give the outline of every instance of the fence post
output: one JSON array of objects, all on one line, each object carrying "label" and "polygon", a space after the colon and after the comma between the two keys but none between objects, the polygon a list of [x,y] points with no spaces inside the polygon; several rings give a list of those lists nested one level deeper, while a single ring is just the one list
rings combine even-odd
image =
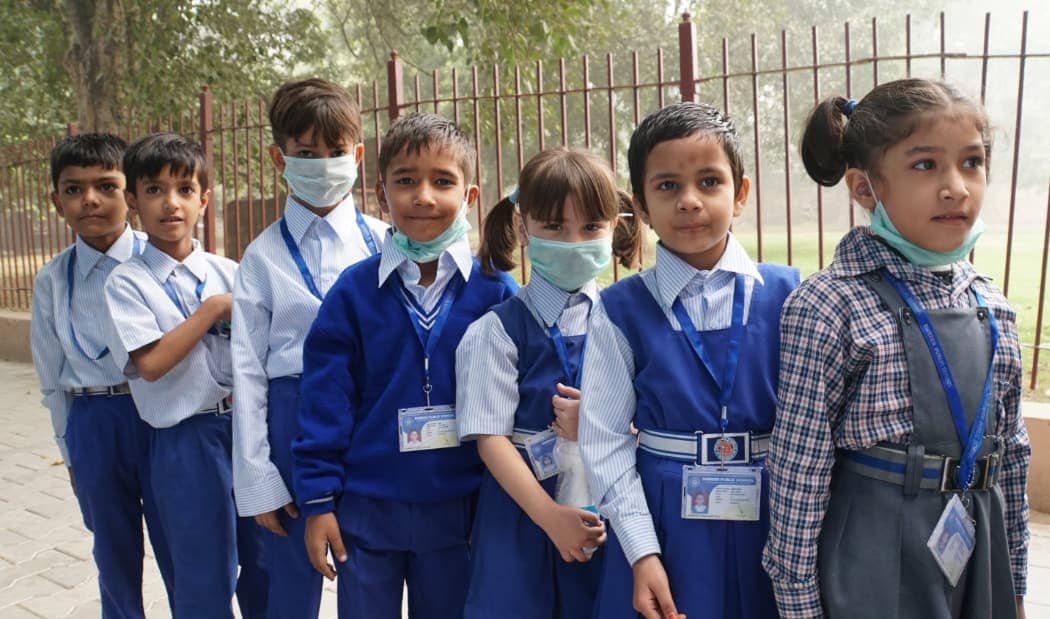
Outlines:
[{"label": "fence post", "polygon": [[390,59],[387,64],[388,100],[388,109],[389,119],[392,121],[398,117],[404,100],[403,85],[403,65],[396,50],[391,50]]},{"label": "fence post", "polygon": [[692,22],[690,13],[686,12],[682,14],[682,21],[679,25],[680,78],[680,90],[682,101],[692,102],[696,100],[696,69],[698,62],[696,39],[696,24]]},{"label": "fence post", "polygon": [[66,129],[67,136],[75,136],[78,132],[76,123],[68,123]]},{"label": "fence post", "polygon": [[[209,187],[203,187],[202,191],[212,188],[214,184],[210,179],[214,178],[214,148],[212,134],[213,130],[212,97],[208,85],[203,83],[199,97],[200,103],[200,144],[204,152],[205,159],[209,172]],[[205,211],[204,230],[204,244],[205,250],[214,254],[216,247],[216,210],[217,204],[213,201]]]}]

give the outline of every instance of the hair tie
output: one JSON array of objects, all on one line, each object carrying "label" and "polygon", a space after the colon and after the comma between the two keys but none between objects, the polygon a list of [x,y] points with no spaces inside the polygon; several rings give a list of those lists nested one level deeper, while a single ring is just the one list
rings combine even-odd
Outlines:
[{"label": "hair tie", "polygon": [[847,99],[841,106],[841,111],[847,118],[851,117],[851,116],[858,104],[858,101],[851,99]]},{"label": "hair tie", "polygon": [[519,200],[519,188],[516,184],[513,189],[506,196],[506,200],[507,198],[512,205],[517,205]]}]

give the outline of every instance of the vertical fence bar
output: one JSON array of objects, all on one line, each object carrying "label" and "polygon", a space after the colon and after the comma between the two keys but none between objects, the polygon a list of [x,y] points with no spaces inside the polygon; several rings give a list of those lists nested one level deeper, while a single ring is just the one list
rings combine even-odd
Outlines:
[{"label": "vertical fence bar", "polygon": [[[615,120],[614,63],[612,53],[606,53],[606,59],[607,108],[609,151],[608,149],[609,164],[615,179],[617,175],[617,136]],[[619,261],[615,259],[612,260],[614,281],[618,281],[620,277],[619,270]]]},{"label": "vertical fence bar", "polygon": [[414,77],[414,85],[415,101],[414,108],[416,113],[419,113],[421,110],[420,106],[421,92],[421,86],[420,79],[418,71]]},{"label": "vertical fence bar", "polygon": [[[492,70],[493,82],[493,105],[495,137],[494,143],[495,153],[496,178],[497,196],[503,196],[503,164],[502,141],[501,96],[501,91],[499,71],[498,66],[494,65]],[[479,217],[482,215],[483,205],[480,205],[479,212]],[[479,142],[478,147],[480,151],[480,143]]]},{"label": "vertical fence bar", "polygon": [[[266,199],[265,195],[266,185],[266,176],[264,172],[269,167],[271,180],[276,181],[277,173],[268,160],[268,147],[270,142],[267,138],[265,125],[269,123],[265,111],[265,103],[262,98],[257,99],[259,124],[258,129],[259,164],[260,168],[259,186],[260,203],[265,210]],[[280,209],[277,198],[276,191],[274,191],[271,203],[272,221],[276,221],[281,215]],[[238,260],[242,252],[238,244],[237,248]]]},{"label": "vertical fence bar", "polygon": [[438,70],[434,69],[432,73],[433,108],[433,113],[438,114],[439,112],[440,90],[440,86]]},{"label": "vertical fence bar", "polygon": [[634,127],[640,123],[640,110],[641,108],[639,83],[640,85],[639,59],[637,51],[632,51],[631,57],[632,59],[632,85],[633,107],[633,115]]},{"label": "vertical fence bar", "polygon": [[946,37],[945,14],[942,10],[939,14],[939,40],[940,62],[940,76],[943,81],[946,73]]},{"label": "vertical fence bar", "polygon": [[877,18],[872,16],[871,21],[872,55],[873,85],[876,86],[879,84],[879,61],[878,38],[878,33]]},{"label": "vertical fence bar", "polygon": [[679,68],[680,72],[679,87],[682,101],[696,102],[696,70],[698,63],[698,55],[696,43],[696,26],[691,20],[691,14],[685,11],[682,15],[682,21],[678,27],[678,40],[680,64]]},{"label": "vertical fence bar", "polygon": [[905,17],[905,55],[906,77],[910,78],[912,74],[912,38],[911,15],[907,14]]},{"label": "vertical fence bar", "polygon": [[[238,121],[238,112],[236,103],[230,103],[230,113],[231,125],[228,129],[231,137],[231,149],[233,184],[233,202],[234,208],[241,209],[242,205],[240,197],[240,168],[239,155],[240,151],[238,138],[240,125]],[[246,209],[248,222],[248,237],[249,239],[255,236],[256,232],[254,213],[251,209]]]},{"label": "vertical fence bar", "polygon": [[458,126],[460,123],[460,112],[458,88],[458,72],[456,67],[452,67],[452,89],[453,111],[453,117],[454,121]]},{"label": "vertical fence bar", "polygon": [[516,64],[514,70],[514,93],[515,119],[516,169],[515,177],[517,177],[517,172],[520,171],[524,163],[524,150],[522,124],[521,82],[521,76],[520,65]]},{"label": "vertical fence bar", "polygon": [[560,114],[561,136],[561,146],[568,146],[567,106],[566,79],[565,62],[565,58],[559,58],[559,94]]},{"label": "vertical fence bar", "polygon": [[665,100],[664,85],[665,81],[664,68],[664,55],[662,47],[658,47],[656,52],[657,56],[657,82],[658,104],[658,109],[665,107]]},{"label": "vertical fence bar", "polygon": [[584,115],[584,133],[585,147],[589,149],[591,146],[591,118],[589,97],[590,87],[590,73],[589,56],[585,54],[582,58],[583,79],[582,94],[582,99]]},{"label": "vertical fence bar", "polygon": [[[204,152],[205,160],[208,169],[214,169],[214,157],[212,104],[212,95],[207,84],[201,86],[201,92],[199,96],[200,118],[200,135],[199,142]],[[205,210],[204,233],[204,245],[206,251],[215,253],[216,223],[216,210],[214,206]],[[209,186],[201,190],[213,188],[213,183],[209,182]]]},{"label": "vertical fence bar", "polygon": [[[363,213],[368,213],[367,206],[367,189],[368,184],[367,177],[368,160],[366,152],[363,155],[359,165],[359,190],[360,200],[358,205]],[[364,110],[363,99],[363,90],[361,84],[356,84],[354,93],[359,110]],[[364,120],[362,116],[361,130],[361,144],[365,143]],[[276,204],[277,199],[276,174],[274,175],[274,199]]]},{"label": "vertical fence bar", "polygon": [[538,150],[541,151],[545,149],[545,129],[543,99],[543,80],[542,61],[536,60],[536,85],[537,107],[538,141]]},{"label": "vertical fence bar", "polygon": [[1012,164],[1006,252],[1005,261],[1005,270],[1002,288],[1004,295],[1008,296],[1016,206],[1016,199],[1019,171],[1019,151],[1022,128],[1022,117],[1024,90],[1024,79],[1026,67],[1028,19],[1028,11],[1023,11],[1021,37],[1015,124],[1012,159]]},{"label": "vertical fence bar", "polygon": [[729,46],[727,38],[722,38],[721,60],[722,68],[722,84],[723,110],[726,115],[730,114],[730,101],[729,78]]},{"label": "vertical fence bar", "polygon": [[20,219],[22,240],[22,268],[20,280],[20,302],[24,308],[28,303],[26,292],[32,283],[29,277],[35,263],[35,245],[32,241],[32,232],[30,220],[30,196],[29,183],[26,177],[26,162],[29,158],[28,144],[22,148],[21,163],[19,169],[19,181],[21,189],[21,215]]},{"label": "vertical fence bar", "polygon": [[[481,126],[479,75],[477,64],[472,67],[472,90],[473,112],[474,143],[479,153],[481,152]],[[475,181],[478,186],[478,205],[484,205],[483,188],[483,181],[481,173],[481,164],[480,157],[475,158]],[[478,229],[482,229],[482,207],[476,208]]]},{"label": "vertical fence bar", "polygon": [[[5,309],[14,305],[10,300],[9,290],[13,285],[9,276],[8,264],[9,260],[9,249],[11,236],[6,229],[5,219],[10,207],[0,209],[0,237],[6,241],[0,245],[0,302]],[[0,166],[0,204],[11,205],[9,194],[9,185],[7,181],[8,165],[6,161],[1,161]]]},{"label": "vertical fence bar", "polygon": [[1050,191],[1048,191],[1048,199],[1044,229],[1044,234],[1042,246],[1041,272],[1038,300],[1036,307],[1037,312],[1035,330],[1029,389],[1034,390],[1038,381],[1039,359],[1046,287],[1046,277],[1048,262],[1048,246],[1050,246]]},{"label": "vertical fence bar", "polygon": [[[811,43],[813,74],[812,85],[814,106],[820,102],[819,57],[818,31],[817,26],[811,26]],[[823,269],[825,264],[824,259],[824,228],[823,195],[822,186],[817,183],[816,194],[817,203],[818,259],[818,268]]]},{"label": "vertical fence bar", "polygon": [[387,64],[388,108],[388,112],[389,120],[392,121],[398,117],[404,96],[403,89],[403,66],[396,50],[390,53],[390,59]]},{"label": "vertical fence bar", "polygon": [[782,80],[783,112],[783,135],[784,157],[785,191],[785,204],[787,247],[787,261],[789,265],[793,264],[791,184],[790,106],[790,100],[787,55],[787,39],[786,30],[781,29],[781,58]]},{"label": "vertical fence bar", "polygon": [[[245,199],[249,212],[255,212],[254,203],[252,175],[251,136],[251,130],[250,113],[248,101],[246,99],[243,104],[244,122],[245,174]],[[258,230],[253,229],[252,234],[253,237],[267,225],[265,209],[259,209],[259,220],[260,222]]]},{"label": "vertical fence bar", "polygon": [[760,119],[758,77],[758,56],[756,35],[752,33],[750,37],[752,97],[752,103],[754,118],[754,140],[755,156],[754,191],[756,206],[756,235],[757,239],[756,252],[758,261],[762,261],[763,257],[761,197],[761,156]]},{"label": "vertical fence bar", "polygon": [[983,107],[986,101],[986,96],[987,76],[989,60],[990,30],[991,13],[986,13],[985,18],[983,34],[983,40],[981,60],[981,75],[980,102]]},{"label": "vertical fence bar", "polygon": [[[377,171],[376,182],[385,181],[383,177],[383,172],[378,166],[378,158],[381,151],[382,134],[380,131],[379,94],[378,96],[379,89],[377,81],[372,80],[372,98],[373,120],[375,147],[375,151],[377,154]],[[382,209],[378,204],[377,198],[377,207],[379,207],[379,216],[383,217]]]}]

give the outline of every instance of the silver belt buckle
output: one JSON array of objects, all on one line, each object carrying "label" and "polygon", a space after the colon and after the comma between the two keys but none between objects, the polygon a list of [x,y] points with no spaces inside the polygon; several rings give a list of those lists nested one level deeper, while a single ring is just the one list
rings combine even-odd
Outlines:
[{"label": "silver belt buckle", "polygon": [[750,432],[724,433],[706,433],[697,432],[697,440],[698,460],[701,465],[738,464],[748,464],[751,460],[750,454],[751,442]]}]

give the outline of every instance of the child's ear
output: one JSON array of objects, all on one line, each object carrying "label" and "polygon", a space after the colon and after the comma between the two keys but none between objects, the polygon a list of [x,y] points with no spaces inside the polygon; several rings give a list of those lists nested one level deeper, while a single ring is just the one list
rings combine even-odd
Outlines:
[{"label": "child's ear", "polygon": [[133,191],[126,188],[124,192],[125,197],[125,201],[130,211],[137,213],[138,211],[137,199]]},{"label": "child's ear", "polygon": [[277,144],[271,144],[268,148],[268,154],[277,172],[283,174],[286,165],[283,152]]},{"label": "child's ear", "polygon": [[205,189],[201,194],[201,206],[200,213],[203,214],[206,210],[210,203],[212,193],[211,189]]},{"label": "child's ear", "polygon": [[353,153],[356,161],[358,165],[362,164],[365,151],[364,143],[357,143],[353,148]]},{"label": "child's ear", "polygon": [[637,194],[632,194],[631,198],[635,214],[641,218],[642,222],[651,227],[650,217],[647,209],[639,198]]},{"label": "child's ear", "polygon": [[749,177],[743,176],[738,190],[734,199],[734,209],[733,216],[738,217],[744,209],[749,195],[750,187],[750,182]]},{"label": "child's ear", "polygon": [[383,213],[390,214],[390,210],[385,193],[385,187],[382,177],[376,183],[374,189],[375,196],[380,208]]},{"label": "child's ear", "polygon": [[467,201],[467,207],[469,211],[475,204],[477,200],[480,193],[480,190],[478,186],[473,184],[468,186],[466,197]]},{"label": "child's ear", "polygon": [[64,218],[64,212],[62,204],[57,190],[50,192],[50,199],[56,210],[59,216]]},{"label": "child's ear", "polygon": [[847,169],[844,177],[851,199],[867,211],[874,211],[876,201],[868,177],[861,169],[852,167]]}]

